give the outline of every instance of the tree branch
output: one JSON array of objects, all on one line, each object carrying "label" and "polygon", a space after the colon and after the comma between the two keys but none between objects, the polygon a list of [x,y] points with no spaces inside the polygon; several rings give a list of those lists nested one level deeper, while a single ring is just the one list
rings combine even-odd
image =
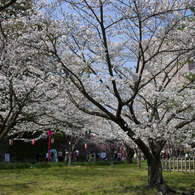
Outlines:
[{"label": "tree branch", "polygon": [[3,6],[0,6],[0,11],[3,11],[4,10],[16,2],[18,0],[10,0],[10,2],[9,2]]}]

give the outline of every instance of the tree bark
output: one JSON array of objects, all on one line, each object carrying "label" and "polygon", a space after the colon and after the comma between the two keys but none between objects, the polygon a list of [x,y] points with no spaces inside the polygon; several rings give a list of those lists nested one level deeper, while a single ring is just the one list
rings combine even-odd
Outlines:
[{"label": "tree bark", "polygon": [[149,161],[148,162],[148,182],[150,186],[158,186],[159,184],[163,184],[164,182],[162,174],[162,167],[160,159],[160,155],[153,155],[151,160]]},{"label": "tree bark", "polygon": [[178,192],[174,190],[169,187],[165,182],[162,175],[162,167],[160,159],[160,155],[153,155],[152,159],[148,162],[148,183],[151,187],[155,187],[157,188],[159,193],[163,195],[166,195],[170,193],[176,193]]},{"label": "tree bark", "polygon": [[74,149],[74,146],[72,144],[72,139],[69,144],[69,154],[68,167],[71,167],[73,163],[74,159],[73,161],[74,158],[73,157],[74,151],[73,153]]},{"label": "tree bark", "polygon": [[16,2],[18,0],[10,0],[8,3],[2,6],[0,6],[0,12],[4,10]]},{"label": "tree bark", "polygon": [[136,156],[137,164],[137,168],[140,169],[141,167],[141,152],[139,148],[135,148]]},{"label": "tree bark", "polygon": [[69,155],[68,167],[71,167],[72,166],[73,158],[73,152],[71,151],[70,150]]},{"label": "tree bark", "polygon": [[156,187],[161,194],[165,195],[171,193],[169,192],[173,192],[173,190],[169,188],[169,187],[164,181],[162,173],[162,167],[160,159],[160,153],[162,149],[166,142],[166,141],[163,140],[157,141],[152,140],[154,139],[148,140],[149,146],[148,148],[140,139],[138,139],[134,141],[137,144],[144,154],[147,160],[148,168],[148,184],[153,187]]},{"label": "tree bark", "polygon": [[165,182],[162,175],[162,167],[160,159],[160,155],[158,154],[159,155],[154,155],[153,154],[152,159],[151,158],[148,162],[148,182],[151,187],[156,187],[158,190],[159,194],[165,195],[170,194],[181,194],[186,195],[190,193],[182,193],[169,187]]},{"label": "tree bark", "polygon": [[125,144],[127,155],[127,164],[132,164],[132,159],[134,155],[134,151],[133,148],[132,148]]}]

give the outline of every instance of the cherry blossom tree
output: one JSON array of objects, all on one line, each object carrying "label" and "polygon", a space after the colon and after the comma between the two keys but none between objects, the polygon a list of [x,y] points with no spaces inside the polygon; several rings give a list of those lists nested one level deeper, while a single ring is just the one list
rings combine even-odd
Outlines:
[{"label": "cherry blossom tree", "polygon": [[0,130],[0,142],[7,136],[15,136],[15,139],[19,139],[27,142],[32,140],[23,137],[24,133],[28,132],[33,134],[38,131],[43,133],[39,136],[34,139],[36,140],[47,136],[47,130],[60,131],[64,132],[67,135],[71,135],[74,129],[78,129],[78,133],[80,133],[80,129],[84,128],[84,124],[90,118],[85,116],[69,101],[68,96],[62,84],[64,79],[63,76],[59,76],[56,71],[54,73],[52,69],[44,69],[43,66],[47,67],[47,56],[45,59],[45,55],[37,54],[37,49],[29,46],[29,42],[26,38],[28,28],[33,31],[34,31],[37,26],[31,26],[29,21],[30,21],[35,11],[35,10],[26,15],[26,14],[19,16],[6,19],[6,14],[3,14],[4,18],[1,22],[1,27],[0,42],[1,49],[0,58],[1,56],[0,66],[1,70],[0,75],[0,83],[1,95],[0,97],[1,107],[0,119],[1,117]]},{"label": "cherry blossom tree", "polygon": [[[145,155],[148,165],[148,183],[152,186],[158,186],[164,183],[160,158],[160,153],[170,135],[176,139],[178,137],[184,141],[188,141],[194,131],[190,127],[194,122],[195,118],[193,110],[194,106],[194,90],[183,86],[185,79],[180,79],[184,73],[185,65],[194,58],[194,21],[185,19],[189,9],[194,7],[194,1],[190,0],[161,1],[143,0],[131,0],[127,1],[115,0],[110,1],[76,0],[57,0],[45,6],[44,9],[29,20],[30,25],[25,26],[26,34],[20,41],[21,45],[31,48],[31,54],[35,56],[44,55],[42,66],[46,71],[55,73],[54,77],[63,78],[63,88],[72,103],[80,110],[90,115],[98,116],[115,123],[125,135],[135,142]],[[182,26],[186,28],[180,30]]]},{"label": "cherry blossom tree", "polygon": [[[45,131],[52,127],[53,124],[58,124],[58,121],[54,120],[54,116],[51,114],[54,110],[54,106],[51,107],[52,101],[60,94],[55,86],[56,79],[51,79],[55,73],[53,73],[46,71],[41,67],[44,63],[44,60],[40,62],[40,54],[38,57],[33,55],[34,48],[27,48],[24,43],[27,25],[29,27],[29,20],[36,11],[34,6],[30,8],[23,5],[26,3],[33,3],[29,1],[26,1],[22,3],[18,1],[14,9],[10,9],[0,13],[1,17],[0,26],[0,89],[1,92],[0,97],[0,142],[7,136],[17,134],[20,138],[24,132]],[[44,132],[42,136],[46,136]],[[44,56],[42,56],[43,60]],[[55,101],[59,101],[59,99]]]},{"label": "cherry blossom tree", "polygon": [[[64,81],[63,75],[59,76],[59,72],[51,69],[44,69],[43,66],[47,67],[47,56],[45,59],[45,55],[37,54],[37,48],[31,47],[28,44],[30,43],[26,37],[28,29],[32,31],[36,30],[37,25],[34,26],[29,23],[36,11],[33,6],[27,13],[28,7],[18,1],[16,7],[1,13],[0,30],[1,30],[0,39],[1,50],[0,55],[1,59],[0,64],[0,88],[1,92],[0,99],[1,104],[0,109],[0,142],[6,137],[12,136],[16,140],[22,140],[29,143],[31,139],[24,137],[26,132],[33,134],[38,131],[40,132],[38,137],[35,137],[35,140],[47,137],[47,130],[53,130],[54,133],[61,131],[67,136],[76,137],[79,139],[83,138],[86,128],[92,128],[90,123],[91,117],[88,115],[86,116],[69,101],[68,96],[62,84]],[[39,30],[42,27],[38,26]],[[74,147],[71,147],[72,151]],[[17,13],[15,17],[15,12]]]},{"label": "cherry blossom tree", "polygon": [[[23,131],[27,125],[25,127],[25,122],[32,122],[41,123],[42,116],[47,114],[49,107],[48,102],[55,98],[56,96],[53,89],[54,87],[52,83],[47,82],[49,75],[37,68],[33,67],[34,63],[38,64],[37,59],[30,55],[26,54],[19,52],[20,56],[13,54],[16,52],[21,50],[22,48],[18,48],[11,44],[8,45],[13,48],[7,48],[7,52],[2,54],[2,56],[5,59],[1,61],[0,84],[1,93],[0,96],[1,107],[0,114],[0,141],[2,141],[9,132],[14,133]],[[42,124],[46,125],[46,122],[42,122]],[[21,124],[24,123],[22,127],[18,124]],[[22,54],[24,54],[25,57],[22,57]],[[18,127],[14,128],[17,125],[19,125]],[[30,131],[27,128],[26,131]],[[47,107],[47,112],[45,111]],[[9,55],[6,57],[4,56]]]},{"label": "cherry blossom tree", "polygon": [[[20,48],[16,43],[18,38],[20,38],[19,32],[21,25],[20,20],[24,20],[24,17],[16,18],[13,13],[15,13],[17,9],[11,9],[0,12],[0,16],[1,19],[0,24],[0,49],[1,47],[0,56],[0,87],[1,91],[0,100],[1,104],[0,123],[0,142],[7,134],[15,125],[15,124],[24,120],[32,120],[33,116],[34,116],[33,112],[29,114],[22,112],[27,104],[29,105],[30,99],[32,102],[32,94],[39,85],[42,78],[35,78],[35,74],[31,71],[33,62],[29,63],[31,57],[25,56],[27,57],[22,56],[24,48]],[[19,8],[16,12],[20,12]]]}]

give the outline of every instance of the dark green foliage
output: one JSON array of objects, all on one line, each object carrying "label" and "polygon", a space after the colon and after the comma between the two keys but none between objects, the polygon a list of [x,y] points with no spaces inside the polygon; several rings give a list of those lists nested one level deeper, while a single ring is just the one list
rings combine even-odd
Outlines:
[{"label": "dark green foliage", "polygon": [[39,163],[37,163],[33,165],[33,167],[38,168],[49,168],[53,165],[51,163],[41,162]]},{"label": "dark green foliage", "polygon": [[[194,75],[191,71],[190,73],[184,75],[184,79],[185,77],[189,82],[190,83],[194,83],[195,79],[195,73]],[[187,84],[188,84],[188,83],[187,82]]]},{"label": "dark green foliage", "polygon": [[[76,166],[107,166],[111,165],[111,161],[98,161],[96,162],[77,162],[73,164]],[[116,161],[118,162],[114,162],[114,164],[125,164],[125,162],[123,161]]]},{"label": "dark green foliage", "polygon": [[[60,167],[64,167],[68,165],[69,164],[61,162],[55,163],[53,163],[41,162],[33,164],[29,163],[7,163],[1,162],[0,165],[0,170],[13,169],[21,169],[38,168],[43,168]],[[92,167],[103,166],[107,166],[111,165],[111,162],[109,161],[100,161],[96,162],[77,162],[72,166],[88,166]],[[117,161],[119,162],[114,162],[114,165],[122,164],[126,164],[125,163],[124,161]]]},{"label": "dark green foliage", "polygon": [[1,162],[0,165],[0,170],[11,169],[27,169],[31,168],[32,164],[31,166],[31,163],[7,163]]}]

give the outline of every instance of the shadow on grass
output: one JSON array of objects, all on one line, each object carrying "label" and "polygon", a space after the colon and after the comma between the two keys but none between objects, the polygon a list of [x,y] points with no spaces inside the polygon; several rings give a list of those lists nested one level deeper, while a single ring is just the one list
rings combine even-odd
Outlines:
[{"label": "shadow on grass", "polygon": [[8,184],[0,184],[0,188],[1,190],[6,188],[14,192],[15,191],[26,191],[26,192],[31,190],[32,189],[32,185],[35,186],[33,185],[38,185],[38,182],[32,182],[28,183],[22,183]]},{"label": "shadow on grass", "polygon": [[127,194],[125,193],[129,194],[132,193],[138,195],[146,195],[153,194],[157,193],[157,190],[148,186],[147,187],[145,186],[131,186],[129,187],[124,187],[124,188],[123,190],[119,190],[118,193],[119,194]]},{"label": "shadow on grass", "polygon": [[116,187],[110,188],[105,186],[105,187],[102,186],[96,187],[92,189],[88,190],[88,192],[84,191],[83,192],[81,188],[79,191],[74,191],[73,195],[74,194],[84,195],[88,194],[89,195],[96,195],[111,194],[109,195],[120,194],[137,195],[153,195],[157,193],[157,190],[154,188],[146,187],[145,185],[143,186],[131,186],[127,187],[122,186],[120,187]]}]

